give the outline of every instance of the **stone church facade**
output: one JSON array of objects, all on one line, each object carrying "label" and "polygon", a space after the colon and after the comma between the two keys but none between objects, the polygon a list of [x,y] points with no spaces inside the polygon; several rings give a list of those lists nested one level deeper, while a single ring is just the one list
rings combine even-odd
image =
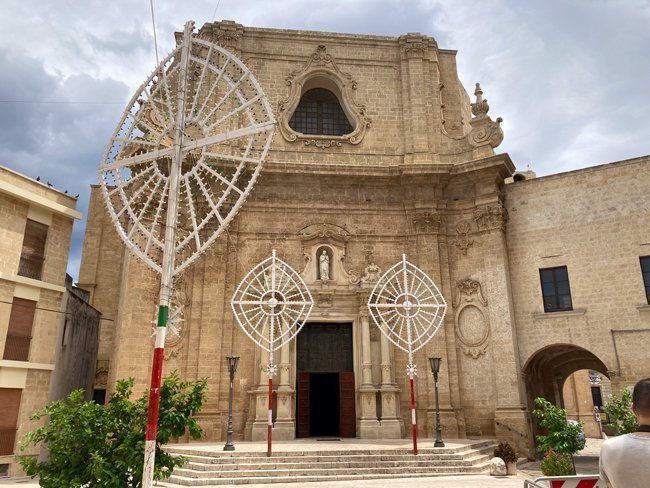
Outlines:
[{"label": "stone church facade", "polygon": [[[267,396],[266,355],[236,326],[229,300],[246,273],[275,250],[278,256],[300,273],[315,299],[312,314],[297,338],[278,353],[279,372],[274,381],[274,439],[310,436],[341,436],[390,439],[409,436],[410,413],[406,355],[385,339],[368,314],[368,296],[381,274],[397,262],[403,253],[437,283],[449,306],[443,325],[430,343],[415,355],[418,430],[421,437],[435,437],[434,384],[427,357],[443,357],[439,386],[444,438],[491,436],[510,440],[525,450],[532,445],[531,397],[541,395],[561,403],[562,384],[576,370],[593,369],[610,378],[614,391],[649,373],[650,316],[643,258],[650,255],[649,157],[530,180],[517,173],[508,155],[494,151],[504,138],[499,119],[493,120],[479,84],[471,101],[457,76],[455,51],[440,48],[434,39],[420,34],[386,37],[250,28],[225,21],[204,25],[197,35],[224,45],[246,63],[262,85],[278,119],[278,129],[260,181],[226,233],[178,279],[173,304],[184,306],[184,320],[166,342],[165,371],[178,370],[184,379],[208,378],[210,395],[200,417],[208,441],[225,439],[229,382],[225,356],[241,356],[235,379],[234,438],[260,440],[266,437]],[[143,390],[149,383],[159,277],[125,249],[105,210],[99,188],[93,186],[78,286],[91,292],[91,303],[103,316],[95,389],[110,390],[117,379],[132,376]],[[309,126],[309,116],[298,117],[306,106],[333,107],[335,130]],[[318,258],[324,251],[329,258],[327,279],[323,279]]]}]

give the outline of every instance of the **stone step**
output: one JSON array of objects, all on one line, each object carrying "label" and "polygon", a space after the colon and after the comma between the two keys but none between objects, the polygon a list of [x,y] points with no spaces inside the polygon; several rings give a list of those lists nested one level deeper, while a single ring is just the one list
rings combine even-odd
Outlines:
[{"label": "stone step", "polygon": [[496,444],[493,440],[483,440],[447,448],[420,449],[415,457],[408,448],[391,448],[349,449],[277,451],[270,457],[266,457],[266,452],[244,451],[227,452],[202,448],[167,448],[168,452],[185,457],[187,461],[183,467],[175,469],[166,486],[196,486],[237,485],[263,483],[282,483],[314,481],[401,478],[429,476],[443,476],[463,474],[479,474],[485,472]]},{"label": "stone step", "polygon": [[478,474],[485,473],[486,469],[474,468],[476,469],[456,470],[431,470],[416,472],[388,472],[331,474],[333,473],[322,474],[279,476],[275,476],[266,478],[252,477],[243,477],[237,476],[225,478],[195,478],[182,476],[175,473],[172,476],[164,485],[170,487],[175,486],[210,486],[239,485],[265,483],[295,483],[354,480],[411,478],[426,477],[459,475],[460,474]]},{"label": "stone step", "polygon": [[[274,458],[293,457],[302,457],[346,455],[366,455],[369,453],[380,453],[386,455],[394,455],[403,456],[412,454],[410,448],[392,449],[375,449],[369,448],[367,449],[335,450],[335,449],[315,451],[292,450],[274,451],[272,457]],[[192,455],[213,457],[225,460],[231,458],[250,457],[268,459],[265,451],[220,451],[208,450],[197,447],[174,447],[166,446],[165,450],[170,453],[186,456]],[[429,454],[440,455],[446,455],[461,454],[465,452],[486,447],[497,447],[493,440],[485,440],[459,446],[438,448],[418,448],[418,455],[425,455]],[[239,462],[236,458],[230,462]]]},{"label": "stone step", "polygon": [[[253,477],[257,478],[271,476],[298,476],[315,475],[322,476],[329,475],[336,476],[349,473],[351,468],[343,466],[334,467],[318,466],[311,467],[298,465],[297,467],[291,468],[285,467],[271,468],[264,470],[251,470],[243,467],[239,470],[219,471],[214,470],[204,471],[191,468],[176,468],[175,474],[191,478],[220,478],[237,476],[238,477]],[[410,472],[441,472],[458,473],[470,471],[481,472],[487,463],[476,464],[460,466],[456,465],[442,466],[421,465],[415,466],[387,466],[383,465],[358,467],[353,471],[357,474],[373,474],[377,473],[390,474],[404,472],[405,468]]]},{"label": "stone step", "polygon": [[206,458],[207,462],[190,459],[186,465],[187,468],[202,471],[211,471],[218,470],[224,472],[228,471],[286,469],[294,469],[311,464],[316,464],[323,469],[336,468],[346,468],[351,469],[382,466],[393,467],[403,467],[429,465],[434,461],[436,466],[472,466],[476,464],[489,461],[490,455],[485,454],[457,459],[445,459],[424,457],[399,459],[376,456],[357,456],[352,460],[347,458],[327,460],[319,457],[317,462],[311,463],[296,460],[284,462],[254,463],[220,464],[212,463],[210,458]]}]

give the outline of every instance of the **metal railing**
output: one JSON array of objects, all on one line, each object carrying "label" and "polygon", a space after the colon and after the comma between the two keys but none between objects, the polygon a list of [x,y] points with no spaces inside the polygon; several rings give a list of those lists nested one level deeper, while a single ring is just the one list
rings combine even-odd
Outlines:
[{"label": "metal railing", "polygon": [[598,475],[574,475],[570,476],[559,476],[539,477],[532,481],[526,479],[524,482],[523,488],[577,488],[606,488]]}]

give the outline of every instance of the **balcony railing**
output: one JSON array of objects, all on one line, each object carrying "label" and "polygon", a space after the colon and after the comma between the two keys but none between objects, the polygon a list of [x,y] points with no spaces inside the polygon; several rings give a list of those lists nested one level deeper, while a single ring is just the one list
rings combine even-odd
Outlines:
[{"label": "balcony railing", "polygon": [[6,337],[5,347],[3,357],[4,360],[28,361],[31,337],[27,336],[19,336],[8,333]]},{"label": "balcony railing", "polygon": [[40,280],[42,276],[42,274],[44,259],[43,257],[33,257],[21,256],[19,264],[18,275],[33,279]]},{"label": "balcony railing", "polygon": [[0,455],[12,455],[14,452],[15,439],[17,430],[15,429],[0,429]]}]

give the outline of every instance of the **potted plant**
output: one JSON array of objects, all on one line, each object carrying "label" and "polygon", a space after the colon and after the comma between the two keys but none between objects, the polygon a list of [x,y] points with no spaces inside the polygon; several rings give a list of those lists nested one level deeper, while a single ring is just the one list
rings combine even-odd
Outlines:
[{"label": "potted plant", "polygon": [[[558,453],[551,448],[546,453],[541,463],[541,471],[546,476],[561,476],[574,475],[575,473],[572,460],[570,455],[565,453]],[[560,480],[551,480],[551,488],[559,488],[563,486],[564,481]]]},{"label": "potted plant", "polygon": [[516,465],[518,456],[516,452],[512,446],[508,442],[504,442],[498,444],[494,451],[494,457],[500,458],[505,462],[507,469],[507,474],[512,475],[516,474]]}]

